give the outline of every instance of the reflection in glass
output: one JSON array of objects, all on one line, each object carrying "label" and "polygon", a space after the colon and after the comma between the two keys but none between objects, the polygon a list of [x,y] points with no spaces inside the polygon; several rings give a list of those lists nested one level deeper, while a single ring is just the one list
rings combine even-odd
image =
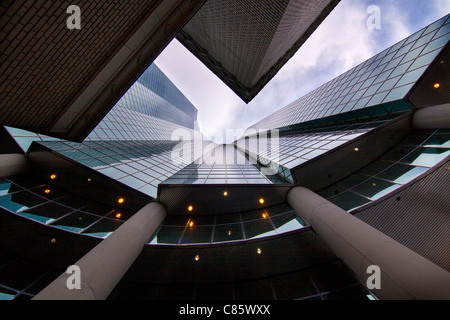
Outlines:
[{"label": "reflection in glass", "polygon": [[404,184],[412,180],[428,170],[427,168],[410,166],[411,165],[397,164],[390,167],[384,171],[379,174],[378,177],[400,184]]},{"label": "reflection in glass", "polygon": [[241,224],[235,223],[237,224],[220,225],[216,225],[214,231],[214,237],[213,242],[225,242],[229,241],[242,240],[243,238],[242,228]]},{"label": "reflection in glass", "polygon": [[346,211],[350,211],[370,202],[371,200],[367,198],[354,193],[350,191],[341,194],[337,196],[330,199],[329,200],[333,203],[341,208]]},{"label": "reflection in glass", "polygon": [[403,161],[406,161],[412,164],[412,165],[432,167],[438,163],[446,158],[450,153],[450,149],[436,148],[421,148],[412,154],[404,158]]},{"label": "reflection in glass", "polygon": [[0,300],[6,301],[7,300],[12,300],[17,294],[17,292],[11,290],[3,287],[0,287]]},{"label": "reflection in glass", "polygon": [[185,230],[184,234],[181,240],[181,244],[202,243],[210,243],[211,241],[212,234],[213,228],[212,226],[196,226],[190,227],[188,226]]},{"label": "reflection in glass", "polygon": [[413,132],[406,137],[398,144],[380,158],[362,169],[358,172],[330,186],[318,191],[317,193],[345,210],[353,210],[371,201],[376,200],[392,192],[428,171],[428,170],[447,158],[450,154],[450,136],[448,128],[434,131],[423,131]]},{"label": "reflection in glass", "polygon": [[47,200],[27,191],[23,191],[15,193],[5,195],[0,198],[0,206],[14,213],[21,212],[25,210],[43,203],[47,202]]},{"label": "reflection in glass", "polygon": [[376,199],[380,198],[383,194],[386,194],[387,190],[392,191],[401,186],[384,180],[376,179],[371,179],[359,185],[355,188],[361,195],[362,195],[372,199]]},{"label": "reflection in glass", "polygon": [[107,237],[114,231],[121,226],[123,222],[115,220],[104,218],[99,221],[92,226],[83,231],[82,234],[86,234],[92,236],[101,238],[105,238]]},{"label": "reflection in glass", "polygon": [[306,225],[292,209],[286,203],[269,208],[234,214],[183,216],[170,215],[165,219],[149,244],[165,244],[170,245],[199,244],[238,241],[269,236],[300,229]]},{"label": "reflection in glass", "polygon": [[79,232],[86,228],[98,220],[99,217],[88,214],[81,212],[74,212],[67,216],[55,221],[50,222],[51,225],[59,228],[74,232]]},{"label": "reflection in glass", "polygon": [[268,220],[254,220],[256,221],[247,222],[243,223],[244,229],[245,234],[247,238],[248,239],[267,236],[271,235],[276,234],[276,233],[270,221]]}]

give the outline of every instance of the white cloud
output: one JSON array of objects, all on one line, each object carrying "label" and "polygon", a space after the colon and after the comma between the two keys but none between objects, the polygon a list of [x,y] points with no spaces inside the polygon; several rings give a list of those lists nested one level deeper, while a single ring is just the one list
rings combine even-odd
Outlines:
[{"label": "white cloud", "polygon": [[[155,62],[197,108],[202,131],[206,134],[222,132],[224,138],[226,129],[244,129],[316,88],[406,37],[423,26],[419,22],[410,26],[410,20],[416,20],[412,9],[404,10],[403,5],[411,3],[427,6],[424,2],[419,1],[365,0],[342,0],[334,10],[293,57],[266,86],[254,100],[247,105],[220,80],[178,42],[174,40]],[[422,17],[421,22],[428,24],[450,11],[450,0],[434,0],[434,12],[414,13]],[[367,26],[367,7],[372,4],[379,5],[381,9],[382,26],[381,30],[370,30]]]},{"label": "white cloud", "polygon": [[249,126],[255,122],[270,114],[346,71],[377,53],[376,42],[371,39],[371,33],[366,24],[366,7],[362,1],[343,0],[319,27],[294,56],[285,65],[272,80],[239,116],[238,122],[242,124],[246,120],[245,126]]},{"label": "white cloud", "polygon": [[434,3],[434,7],[439,15],[444,15],[450,13],[450,0],[434,0],[433,3]]},{"label": "white cloud", "polygon": [[245,105],[238,96],[207,68],[182,45],[177,40],[173,40],[154,62],[166,75],[194,105],[198,110],[198,122],[203,133],[207,136],[211,134],[217,136],[217,131],[224,132],[226,128],[233,127],[232,123],[236,110],[232,106]]}]

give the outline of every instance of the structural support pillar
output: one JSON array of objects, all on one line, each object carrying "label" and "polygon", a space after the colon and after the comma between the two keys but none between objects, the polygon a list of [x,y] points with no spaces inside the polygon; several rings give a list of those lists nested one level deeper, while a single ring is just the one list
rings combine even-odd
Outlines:
[{"label": "structural support pillar", "polygon": [[372,276],[372,271],[368,271],[368,266],[376,266],[380,271],[380,289],[371,290],[379,299],[398,300],[450,300],[450,273],[443,269],[372,227],[311,191],[302,187],[294,187],[289,192],[287,197],[289,205],[296,210],[300,217],[308,222],[316,233],[322,237],[340,259],[359,277],[363,284],[367,284],[367,279]]},{"label": "structural support pillar", "polygon": [[140,210],[115,231],[74,264],[80,272],[81,288],[72,288],[68,284],[73,278],[71,273],[64,273],[33,298],[35,300],[105,300],[141,252],[144,246],[156,231],[167,214],[163,205],[157,202],[152,202]]},{"label": "structural support pillar", "polygon": [[6,177],[18,174],[26,173],[30,168],[29,160],[25,155],[17,153],[12,154],[0,154],[0,177]]},{"label": "structural support pillar", "polygon": [[450,104],[443,104],[419,109],[413,114],[412,119],[412,127],[415,129],[429,129],[450,128]]}]

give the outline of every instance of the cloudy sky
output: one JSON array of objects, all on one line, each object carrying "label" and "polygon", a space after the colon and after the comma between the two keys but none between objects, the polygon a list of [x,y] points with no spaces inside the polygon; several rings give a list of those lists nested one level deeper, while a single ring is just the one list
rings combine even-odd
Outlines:
[{"label": "cloudy sky", "polygon": [[[450,0],[341,0],[340,3],[299,50],[259,94],[249,104],[245,103],[175,39],[154,62],[198,109],[198,122],[203,133],[217,142],[233,142],[233,135],[243,131],[253,124],[362,62],[447,14],[450,13]],[[373,29],[367,28],[367,21],[371,15],[367,10],[373,4],[381,9],[381,29]]]}]

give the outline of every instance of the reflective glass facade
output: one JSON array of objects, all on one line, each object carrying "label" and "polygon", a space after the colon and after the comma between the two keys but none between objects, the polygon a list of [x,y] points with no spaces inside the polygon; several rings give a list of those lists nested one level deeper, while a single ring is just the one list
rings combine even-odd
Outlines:
[{"label": "reflective glass facade", "polygon": [[[382,214],[404,216],[398,220],[383,221],[387,228],[399,227],[399,233],[416,233],[406,223],[415,224],[445,239],[436,243],[446,248],[446,234],[432,225],[445,225],[446,187],[436,192],[449,173],[450,129],[419,130],[413,127],[414,94],[435,95],[426,80],[441,70],[445,60],[436,59],[450,38],[450,20],[448,15],[248,128],[247,135],[228,145],[219,145],[204,139],[196,127],[197,110],[156,65],[151,65],[82,143],[71,142],[13,128],[6,128],[24,151],[30,150],[31,172],[0,178],[0,229],[3,236],[0,248],[0,300],[30,299],[66,270],[56,270],[85,254],[95,245],[108,237],[154,198],[164,207],[158,214],[168,213],[153,235],[148,234],[139,247],[140,252],[108,298],[171,299],[297,299],[372,298],[323,237],[289,205],[291,188],[297,185],[305,186],[358,218],[374,208],[376,219],[386,219]],[[416,207],[404,199],[416,195],[435,200],[421,220],[406,221],[405,213]],[[432,185],[433,191],[426,194],[437,172],[443,181]],[[7,153],[19,151],[8,146],[5,159],[17,159]],[[2,131],[1,136],[11,145],[13,141]],[[285,33],[281,32],[274,38],[285,41]],[[425,181],[418,192],[410,190]],[[436,210],[435,202],[445,209]],[[405,242],[392,238],[408,248]],[[406,241],[418,242],[412,237]]]},{"label": "reflective glass facade", "polygon": [[163,182],[165,184],[269,184],[273,183],[277,184],[290,183],[290,181],[277,174],[266,175],[260,169],[256,160],[251,158],[233,145],[216,145],[210,144],[204,146],[202,157],[185,167]]},{"label": "reflective glass facade", "polygon": [[57,187],[29,177],[30,176],[14,176],[16,177],[0,178],[0,207],[21,216],[41,223],[49,226],[80,234],[101,238],[105,238],[115,230],[135,212],[129,212],[117,206],[107,206],[92,200],[86,199]]},{"label": "reflective glass facade", "polygon": [[[234,145],[219,146],[207,141],[199,143],[184,142],[188,147],[182,157],[174,157],[174,150],[180,147],[179,141],[173,141],[172,133],[182,127],[194,138],[194,125],[198,111],[154,64],[147,70],[117,104],[82,143],[64,141],[12,128],[7,128],[16,141],[26,150],[32,141],[37,141],[44,146],[137,190],[156,198],[159,184],[270,184],[295,183],[291,171],[308,162],[365,134],[405,112],[410,111],[411,107],[404,98],[440,52],[450,38],[450,18],[446,16],[357,66],[250,127],[247,132],[257,143],[248,142],[246,138],[238,139]],[[278,129],[280,134],[275,137],[267,137],[260,133],[256,135],[251,130]],[[272,174],[267,174],[267,169],[271,169]]]},{"label": "reflective glass facade", "polygon": [[189,217],[176,215],[167,217],[149,244],[185,245],[188,244],[205,244],[247,240],[285,233],[291,231],[299,229],[307,225],[298,216],[292,208],[285,204],[277,206],[248,212],[243,212],[238,214],[218,215],[198,215]]},{"label": "reflective glass facade", "polygon": [[245,144],[244,139],[238,140],[235,145],[241,150],[255,154],[260,161],[269,161],[278,164],[279,167],[286,172],[302,164],[367,133],[378,126],[387,122],[391,117],[382,116],[367,120],[361,120],[361,122],[336,125],[330,125],[322,128],[314,129],[304,129],[300,131],[287,131],[280,134],[277,144],[274,148],[271,143],[271,138],[264,138],[258,137],[257,140],[270,147],[266,149],[257,148],[259,145],[250,143]]},{"label": "reflective glass facade", "polygon": [[192,161],[195,154],[201,153],[202,143],[192,146],[191,153],[174,158],[172,153],[175,146],[179,144],[178,137],[172,137],[173,132],[180,128],[188,132],[193,138],[194,126],[197,115],[197,110],[189,101],[169,80],[156,65],[151,65],[82,143],[78,143],[57,139],[10,127],[6,128],[25,152],[34,140],[42,145],[124,184],[152,197],[156,197],[158,184],[166,179]]},{"label": "reflective glass facade", "polygon": [[[279,135],[275,144],[270,137],[258,136],[256,145],[239,138],[233,146],[218,146],[212,153],[206,141],[195,145],[182,161],[174,161],[172,152],[178,143],[172,141],[172,133],[179,128],[186,128],[194,136],[193,129],[197,111],[185,97],[155,65],[151,66],[91,133],[83,143],[71,143],[11,128],[7,128],[17,141],[26,148],[34,140],[43,140],[41,144],[146,194],[156,197],[158,184],[241,184],[295,183],[291,170],[367,133],[401,113],[411,110],[411,106],[405,102],[404,98],[443,48],[450,36],[449,17],[446,16],[327,83],[249,128],[248,134],[253,130],[279,129]],[[223,162],[213,153],[222,152],[225,158]],[[264,174],[267,167],[273,170],[273,174]]]},{"label": "reflective glass facade", "polygon": [[366,204],[381,198],[411,181],[429,170],[450,155],[450,130],[439,130],[414,132],[410,134],[391,150],[375,161],[354,174],[318,192],[323,197],[347,211],[352,211]]},{"label": "reflective glass facade", "polygon": [[[169,103],[173,106],[189,116],[190,118],[195,119],[197,118],[198,111],[192,104],[155,64],[151,64],[148,70],[136,81],[146,87],[151,91]],[[188,127],[193,128],[191,123],[184,126]],[[172,117],[170,120],[174,122]]]},{"label": "reflective glass facade", "polygon": [[363,109],[362,113],[370,117],[373,111],[370,107],[386,105],[384,113],[389,113],[397,111],[390,103],[403,99],[450,39],[450,18],[448,15],[412,35],[316,89],[271,115],[253,125],[249,129],[265,130],[275,128],[283,128],[354,111]]},{"label": "reflective glass facade", "polygon": [[[258,159],[258,163],[267,164],[278,170],[279,175],[294,183],[291,171],[357,138],[368,134],[376,128],[413,109],[405,98],[442,50],[450,38],[450,16],[448,15],[419,31],[325,84],[248,128],[245,137],[235,141],[236,147]],[[279,130],[275,140],[265,136],[268,130]],[[261,143],[270,147],[265,149],[258,148]],[[248,139],[257,141],[259,143],[248,143]],[[343,199],[342,203],[351,203],[350,200]],[[368,203],[361,200],[360,203]]]},{"label": "reflective glass facade", "polygon": [[[170,141],[160,141],[138,140],[134,141],[124,140],[112,141],[88,141],[81,143],[67,142],[69,141],[60,142],[46,141],[41,144],[63,155],[137,190],[145,194],[156,197],[158,185],[189,163],[194,155],[194,144],[192,144],[192,154],[187,154],[184,158],[180,157],[173,158],[173,149],[177,146],[178,142]],[[191,142],[187,142],[191,146]]]}]

